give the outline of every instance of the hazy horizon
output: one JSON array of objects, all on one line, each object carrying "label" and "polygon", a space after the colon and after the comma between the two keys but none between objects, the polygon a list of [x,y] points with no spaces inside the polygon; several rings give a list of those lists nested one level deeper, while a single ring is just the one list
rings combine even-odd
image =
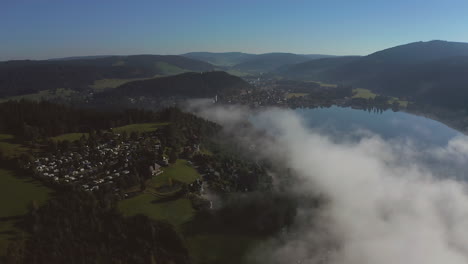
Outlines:
[{"label": "hazy horizon", "polygon": [[5,2],[0,13],[1,44],[0,61],[19,59],[43,59],[114,54],[119,55],[144,54],[180,54],[199,51],[222,52],[238,51],[257,54],[275,52],[283,52],[301,54],[366,55],[376,51],[406,43],[439,39],[461,42],[468,42],[464,27],[468,23],[468,19],[464,13],[468,8],[468,2],[457,0],[448,2],[430,1],[369,1],[365,0],[352,2],[330,1],[318,3],[298,0],[292,1],[238,1],[234,2],[208,0],[196,2],[178,0],[169,2],[144,0],[137,3],[124,1],[98,2],[88,0],[80,1],[55,1],[39,2],[23,0]]}]

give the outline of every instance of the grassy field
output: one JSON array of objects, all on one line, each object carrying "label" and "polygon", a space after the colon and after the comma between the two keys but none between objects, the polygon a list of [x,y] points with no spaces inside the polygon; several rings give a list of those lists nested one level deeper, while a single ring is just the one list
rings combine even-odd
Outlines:
[{"label": "grassy field", "polygon": [[69,89],[58,89],[54,90],[46,90],[38,92],[39,93],[27,94],[18,96],[14,96],[1,99],[0,98],[0,103],[5,102],[9,100],[13,100],[15,101],[23,99],[34,101],[48,100],[60,98],[63,99],[70,98],[75,95],[77,94],[77,92]]},{"label": "grassy field", "polygon": [[171,201],[161,202],[157,202],[155,197],[153,195],[144,193],[126,200],[120,201],[118,206],[120,211],[127,216],[132,216],[138,214],[143,214],[155,220],[164,220],[172,224],[177,228],[180,228],[182,224],[190,220],[193,216],[195,212],[193,208],[190,200],[183,198]]},{"label": "grassy field", "polygon": [[52,140],[57,141],[62,141],[66,140],[71,141],[79,140],[83,135],[87,136],[89,134],[87,133],[67,133],[69,134],[64,134],[54,137],[51,138]]},{"label": "grassy field", "polygon": [[119,86],[132,81],[142,80],[149,79],[147,78],[135,78],[131,79],[102,79],[94,81],[94,83],[89,86],[97,92],[100,92],[106,89],[115,88]]},{"label": "grassy field", "polygon": [[[165,62],[156,62],[154,67],[160,71],[161,71],[161,74],[158,74],[151,77],[145,78],[139,78],[117,79],[104,79],[96,80],[90,87],[97,92],[101,92],[107,89],[112,89],[129,82],[135,81],[152,79],[170,75],[175,75],[190,71]],[[126,64],[124,61],[120,61],[112,66],[118,66]]]},{"label": "grassy field", "polygon": [[354,93],[353,98],[363,98],[367,99],[372,98],[372,99],[376,97],[378,95],[374,93],[367,89],[359,88],[355,88],[357,89],[353,89],[353,91],[355,94]]},{"label": "grassy field", "polygon": [[173,164],[168,167],[163,168],[163,173],[152,178],[151,181],[151,185],[155,187],[159,187],[168,183],[169,178],[182,182],[187,183],[191,183],[200,177],[199,173],[195,169],[189,165],[187,161],[182,159],[178,159],[175,164]]},{"label": "grassy field", "polygon": [[251,76],[251,74],[247,72],[243,72],[235,69],[229,69],[231,70],[227,70],[226,72],[232,75],[240,77],[244,77]]},{"label": "grassy field", "polygon": [[156,68],[161,71],[163,75],[174,75],[179,74],[190,71],[165,62],[156,62],[155,65]]},{"label": "grassy field", "polygon": [[[192,218],[195,212],[191,204],[190,200],[183,198],[171,201],[162,202],[158,202],[156,197],[146,192],[135,197],[121,201],[119,204],[119,209],[126,215],[144,214],[154,219],[161,220],[165,220],[178,227]],[[163,169],[163,173],[154,177],[150,181],[150,187],[158,187],[167,184],[169,178],[183,182],[190,183],[194,181],[200,176],[196,170],[188,164],[186,160],[179,159],[176,163]]]},{"label": "grassy field", "polygon": [[14,226],[14,219],[9,219],[7,218],[19,217],[27,213],[27,209],[32,201],[36,201],[39,205],[47,200],[51,192],[51,190],[45,187],[38,182],[28,177],[17,177],[14,172],[8,170],[0,169],[0,251],[0,255],[4,254],[10,239],[11,239],[16,235],[18,231]]},{"label": "grassy field", "polygon": [[170,123],[141,123],[137,124],[133,124],[119,127],[113,128],[114,133],[123,133],[125,130],[127,133],[136,132],[141,132],[141,133],[154,131],[161,127],[168,125]]},{"label": "grassy field", "polygon": [[[125,130],[127,133],[136,132],[141,132],[141,133],[154,131],[163,126],[165,126],[169,124],[167,123],[137,123],[139,124],[134,124],[118,127],[112,129],[116,133],[123,133]],[[50,138],[55,141],[61,141],[66,140],[70,141],[79,140],[83,135],[87,136],[89,134],[87,133],[66,133],[68,134],[64,134]],[[1,145],[1,135],[0,133],[0,147]]]},{"label": "grassy field", "polygon": [[[353,89],[353,91],[355,94],[354,93],[353,98],[363,98],[367,99],[372,98],[374,98],[378,95],[367,89],[359,88],[355,88],[357,89]],[[406,108],[408,104],[408,101],[404,101],[399,99],[395,97],[391,97],[391,98],[388,102],[391,104],[395,103],[393,102],[398,102],[400,106],[400,107],[404,107]]]},{"label": "grassy field", "polygon": [[[320,85],[320,86],[325,87],[331,87],[335,88],[339,85],[333,84],[324,83],[320,82],[315,82],[321,84]],[[314,82],[316,81],[312,81]]]},{"label": "grassy field", "polygon": [[296,97],[303,97],[308,95],[308,93],[287,93],[286,96],[287,100],[288,99]]},{"label": "grassy field", "polygon": [[0,134],[0,149],[5,156],[10,157],[17,157],[23,153],[26,153],[32,150],[20,144],[18,144],[14,142],[15,138],[13,135],[9,134]]},{"label": "grassy field", "polygon": [[394,101],[395,103],[395,101],[399,103],[400,107],[402,107],[406,108],[408,105],[408,101],[400,100],[397,98],[391,98],[393,99],[389,100],[389,103],[393,104]]},{"label": "grassy field", "polygon": [[[236,233],[231,230],[215,230],[198,233],[184,235],[187,247],[195,263],[241,263],[246,253],[252,248],[260,243],[264,238],[253,235]],[[174,225],[181,234],[185,233],[185,224],[191,223],[194,218],[196,212],[193,208],[190,200],[185,198],[181,198],[171,201],[160,202],[156,197],[148,193],[144,193],[132,198],[120,201],[118,206],[120,211],[126,216],[130,216],[138,214],[144,214],[155,220],[164,220]],[[195,180],[200,176],[197,171],[190,166],[186,160],[179,159],[176,163],[166,168],[163,168],[164,172],[152,179],[149,188],[161,186],[167,184],[169,177],[182,182],[189,183]],[[211,230],[205,226],[202,230]],[[204,221],[199,222],[204,225]]]}]

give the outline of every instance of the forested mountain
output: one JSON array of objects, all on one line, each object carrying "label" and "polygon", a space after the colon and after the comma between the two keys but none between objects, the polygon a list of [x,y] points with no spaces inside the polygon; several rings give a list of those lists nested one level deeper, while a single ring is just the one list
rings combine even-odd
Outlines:
[{"label": "forested mountain", "polygon": [[240,78],[229,74],[225,72],[213,71],[214,72],[196,73],[191,72],[178,75],[152,79],[130,82],[116,88],[100,94],[101,98],[117,96],[127,96],[132,97],[136,96],[157,97],[167,97],[171,96],[186,97],[213,97],[218,94],[229,94],[242,89],[249,88],[249,84]]},{"label": "forested mountain", "polygon": [[302,56],[304,56],[311,60],[327,58],[340,57],[340,56],[331,55],[319,54],[302,54]]},{"label": "forested mountain", "polygon": [[202,61],[207,62],[214,65],[221,66],[233,66],[237,64],[241,63],[258,55],[253,54],[249,54],[240,52],[226,52],[222,53],[206,52],[193,52],[189,53],[183,54],[180,56],[182,56]]},{"label": "forested mountain", "polygon": [[260,73],[273,71],[277,69],[282,66],[304,62],[310,59],[306,56],[289,53],[268,53],[258,55],[246,61],[233,66],[234,69],[246,72]]},{"label": "forested mountain", "polygon": [[455,108],[466,108],[466,100],[462,99],[468,97],[467,77],[468,69],[468,43],[463,43],[440,41],[411,43],[384,50],[359,58],[347,57],[316,60],[292,66],[282,72],[286,77],[296,79],[306,79],[351,85],[371,89],[387,95],[408,97],[413,101]]},{"label": "forested mountain", "polygon": [[192,52],[180,55],[190,58],[210,63],[214,65],[225,67],[232,67],[239,70],[258,71],[264,72],[275,69],[280,66],[288,65],[292,63],[296,63],[302,61],[325,58],[334,56],[330,55],[314,54],[300,54],[282,53],[252,54],[237,52],[214,53],[212,52]]},{"label": "forested mountain", "polygon": [[336,57],[328,58],[314,59],[304,62],[280,68],[277,71],[279,74],[287,78],[305,80],[315,80],[323,78],[322,74],[328,70],[333,69],[337,67],[354,61],[360,58],[357,56],[344,56],[342,57]]},{"label": "forested mountain", "polygon": [[32,61],[28,60],[0,62],[0,97],[33,93],[44,90],[62,88],[76,90],[81,90],[86,88],[93,84],[95,80],[108,79],[120,79],[143,78],[152,77],[156,75],[170,75],[190,71],[209,71],[214,69],[213,65],[207,63],[180,56],[140,55],[132,56],[114,56],[98,58],[93,59],[89,58],[66,60],[54,60]]},{"label": "forested mountain", "polygon": [[379,51],[364,57],[363,60],[392,64],[416,64],[457,56],[468,56],[468,43],[452,42],[437,40],[425,42],[421,41],[398,46]]}]

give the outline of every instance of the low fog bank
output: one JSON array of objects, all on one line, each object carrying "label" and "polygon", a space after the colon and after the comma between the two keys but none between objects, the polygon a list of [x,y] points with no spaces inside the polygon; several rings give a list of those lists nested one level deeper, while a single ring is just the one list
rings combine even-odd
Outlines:
[{"label": "low fog bank", "polygon": [[[249,259],[263,263],[391,264],[398,263],[450,264],[468,263],[468,195],[466,183],[445,176],[444,171],[455,170],[449,165],[435,168],[427,161],[435,161],[441,164],[458,164],[457,170],[464,168],[468,160],[468,139],[464,136],[454,138],[444,147],[418,148],[409,141],[387,140],[369,132],[355,131],[350,133],[360,135],[358,140],[349,134],[337,138],[322,134],[319,130],[310,130],[294,111],[282,109],[265,109],[253,111],[245,107],[212,105],[198,102],[190,105],[189,109],[203,117],[221,124],[232,133],[241,134],[242,142],[254,146],[253,150],[260,156],[282,164],[293,171],[296,178],[289,186],[281,186],[296,195],[312,193],[326,197],[327,203],[318,211],[304,204],[300,206],[292,228],[263,244],[250,254]],[[247,119],[255,121],[254,127],[238,129]],[[250,130],[262,130],[268,132],[269,137],[262,137]]]}]

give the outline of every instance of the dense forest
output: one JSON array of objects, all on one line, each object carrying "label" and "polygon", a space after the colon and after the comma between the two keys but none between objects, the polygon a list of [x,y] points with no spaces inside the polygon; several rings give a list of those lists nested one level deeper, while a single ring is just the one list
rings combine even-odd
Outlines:
[{"label": "dense forest", "polygon": [[114,112],[108,112],[85,109],[80,109],[72,107],[43,101],[37,102],[22,100],[20,101],[10,101],[0,104],[0,131],[9,133],[27,140],[56,136],[61,134],[75,132],[89,132],[93,130],[106,129],[112,127],[141,122],[151,122],[157,120],[158,116],[151,112],[143,110],[132,109]]},{"label": "dense forest", "polygon": [[311,79],[331,83],[337,83],[366,88],[388,96],[407,97],[410,101],[443,107],[454,110],[467,109],[465,98],[468,96],[468,89],[466,85],[468,81],[468,43],[463,43],[440,41],[431,41],[427,42],[417,42],[399,46],[376,52],[365,57],[346,57],[322,59],[294,65],[284,70],[280,74],[287,78],[306,80]]},{"label": "dense forest", "polygon": [[218,94],[231,94],[250,87],[250,85],[240,78],[228,74],[224,72],[216,72],[194,73],[185,73],[178,75],[146,80],[136,81],[130,82],[116,88],[97,95],[97,100],[104,99],[108,100],[108,98],[123,96],[132,97],[140,96],[151,97],[167,97],[171,96],[188,97],[213,97]]},{"label": "dense forest", "polygon": [[0,97],[19,95],[39,92],[45,90],[62,88],[76,90],[82,90],[88,88],[95,80],[108,79],[148,78],[157,75],[165,75],[170,74],[174,71],[180,72],[187,71],[211,71],[215,67],[208,63],[180,56],[142,55],[136,55],[132,56],[116,56],[80,59],[31,61],[29,60],[0,62]]},{"label": "dense forest", "polygon": [[6,262],[10,264],[73,263],[167,263],[181,264],[190,263],[188,252],[179,236],[169,223],[154,221],[143,215],[125,218],[116,210],[115,201],[112,197],[98,197],[105,196],[105,192],[95,195],[84,192],[71,190],[57,195],[44,206],[38,207],[35,203],[31,204],[29,213],[21,225],[31,234],[23,241],[19,240],[11,244],[7,253]]}]

